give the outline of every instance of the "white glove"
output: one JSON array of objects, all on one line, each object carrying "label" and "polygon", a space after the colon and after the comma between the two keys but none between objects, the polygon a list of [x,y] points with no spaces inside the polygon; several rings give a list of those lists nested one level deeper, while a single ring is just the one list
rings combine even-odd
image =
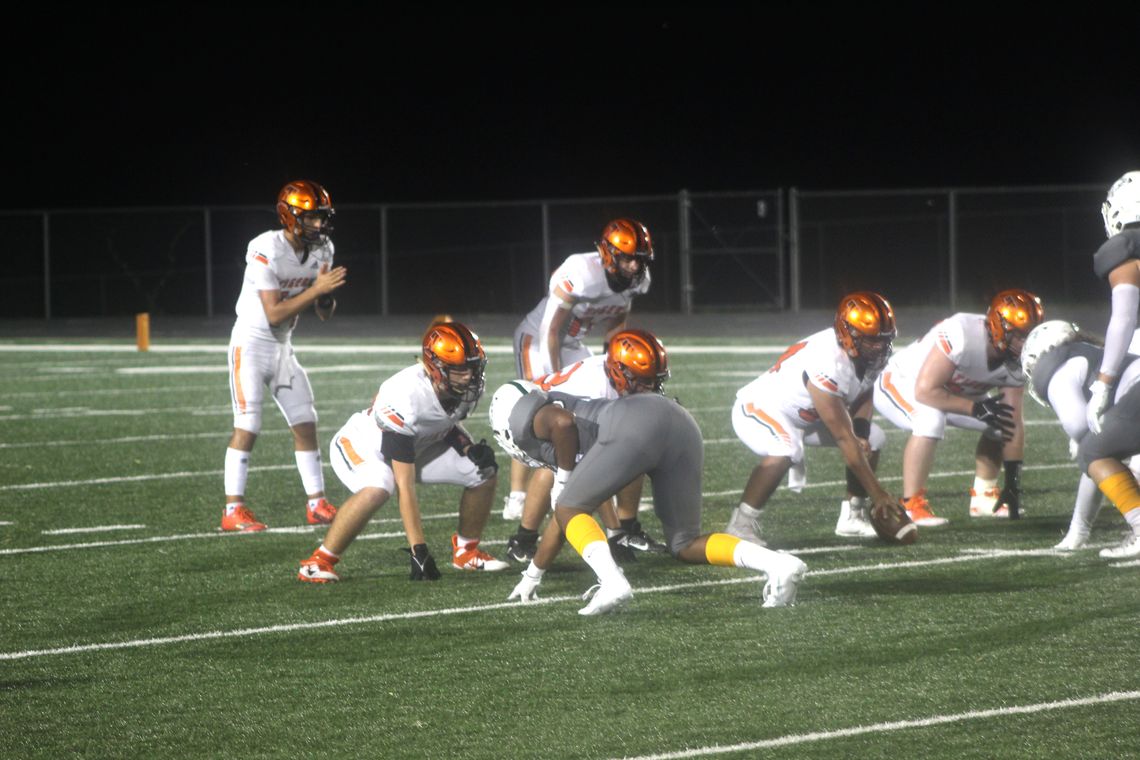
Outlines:
[{"label": "white glove", "polygon": [[[534,567],[532,562],[532,565],[522,572],[522,579],[515,587],[509,596],[508,601],[517,599],[523,604],[534,602],[538,600],[537,593],[537,589],[541,582],[543,571]],[[536,571],[538,575],[531,575],[532,570]]]},{"label": "white glove", "polygon": [[550,497],[552,510],[557,507],[558,500],[570,476],[572,471],[559,468],[556,470],[555,479],[551,489]]},{"label": "white glove", "polygon": [[1102,429],[1103,416],[1111,401],[1112,387],[1097,379],[1090,387],[1091,396],[1086,409],[1086,418],[1090,431],[1095,434],[1101,433]]}]

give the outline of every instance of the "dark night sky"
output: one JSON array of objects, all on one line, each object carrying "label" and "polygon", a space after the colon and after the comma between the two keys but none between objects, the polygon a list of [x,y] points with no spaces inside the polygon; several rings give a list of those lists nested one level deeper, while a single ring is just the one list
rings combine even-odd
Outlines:
[{"label": "dark night sky", "polygon": [[66,12],[68,31],[43,31],[53,11],[29,22],[24,44],[9,52],[24,74],[7,85],[8,208],[268,203],[284,180],[304,176],[324,182],[338,202],[510,199],[800,186],[811,189],[1109,182],[1128,169],[1140,168],[1140,92],[1132,43],[1140,14],[1112,12],[986,16],[936,11],[823,12],[813,3],[808,11],[784,4],[748,12],[675,10],[457,13],[443,8],[413,11],[302,10],[289,5],[255,12],[195,9],[186,19]]}]

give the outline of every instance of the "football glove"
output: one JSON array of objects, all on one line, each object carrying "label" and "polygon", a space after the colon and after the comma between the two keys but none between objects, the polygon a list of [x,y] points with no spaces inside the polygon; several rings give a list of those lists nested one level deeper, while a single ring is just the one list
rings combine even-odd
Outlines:
[{"label": "football glove", "polygon": [[1112,387],[1098,379],[1090,387],[1091,396],[1086,409],[1086,421],[1091,432],[1098,434],[1102,432],[1104,414],[1111,403]]},{"label": "football glove", "polygon": [[555,479],[551,489],[550,498],[552,510],[557,508],[558,500],[570,476],[572,471],[559,468],[556,470]]},{"label": "football glove", "polygon": [[410,554],[410,574],[409,579],[413,581],[432,580],[439,580],[441,576],[434,559],[431,555],[426,544],[417,544],[411,549],[403,549]]},{"label": "football glove", "polygon": [[1005,441],[1011,439],[1017,426],[1013,420],[1013,407],[1003,402],[998,397],[989,397],[973,404],[971,413],[974,418],[985,423],[988,427],[998,430]]},{"label": "football glove", "polygon": [[488,480],[496,474],[498,470],[498,466],[495,457],[494,450],[487,444],[485,439],[481,439],[480,441],[469,446],[466,453],[467,458],[471,460],[477,467],[479,472],[480,477],[484,480]]},{"label": "football glove", "polygon": [[[522,579],[515,587],[508,597],[508,601],[518,599],[520,603],[525,604],[537,601],[537,590],[542,578],[542,571],[532,566],[521,573]],[[532,569],[537,571],[536,575],[532,574]]]}]

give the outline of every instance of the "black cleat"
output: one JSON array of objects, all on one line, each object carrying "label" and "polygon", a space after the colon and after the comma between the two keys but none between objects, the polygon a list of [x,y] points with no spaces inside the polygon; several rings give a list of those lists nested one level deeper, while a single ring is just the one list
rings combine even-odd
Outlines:
[{"label": "black cleat", "polygon": [[507,556],[510,560],[528,565],[533,559],[537,548],[537,538],[533,538],[522,536],[515,534],[509,538],[506,551]]}]

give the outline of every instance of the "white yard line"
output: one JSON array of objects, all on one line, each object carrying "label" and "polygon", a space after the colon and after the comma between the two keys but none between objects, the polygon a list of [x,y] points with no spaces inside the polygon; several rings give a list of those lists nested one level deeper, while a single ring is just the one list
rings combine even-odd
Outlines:
[{"label": "white yard line", "polygon": [[148,526],[141,524],[133,524],[129,525],[116,525],[96,526],[80,528],[65,528],[41,531],[45,535],[60,535],[86,533],[109,532],[124,530],[134,530],[146,528]]},{"label": "white yard line", "polygon": [[[835,730],[786,735],[766,740],[728,745],[717,745],[634,757],[626,756],[625,760],[676,760],[766,749],[910,729],[936,726],[965,721],[1033,714],[1059,710],[1092,706],[1140,699],[1140,691],[1126,691],[1034,704],[1009,706],[880,723]],[[842,750],[837,749],[836,754],[843,755]]]},{"label": "white yard line", "polygon": [[[83,344],[49,343],[40,344],[0,343],[0,353],[87,353],[138,354],[137,347],[132,343],[99,343]],[[421,349],[420,345],[411,343],[400,345],[377,345],[364,342],[358,345],[343,344],[293,345],[298,354],[417,354]],[[669,347],[669,355],[766,355],[782,353],[787,349],[787,345],[753,346],[727,346],[721,345],[687,346],[682,345]],[[229,344],[219,342],[206,344],[152,344],[149,352],[155,354],[188,353],[204,353],[225,354]],[[485,345],[484,350],[490,354],[513,354],[513,345]]]},{"label": "white yard line", "polygon": [[[493,603],[441,609],[428,609],[301,623],[285,624],[252,628],[209,631],[200,633],[113,642],[78,644],[66,647],[8,652],[0,652],[0,661],[101,651],[130,649],[218,639],[240,638],[277,633],[288,633],[298,631],[448,616],[518,608],[523,606],[516,602]],[[905,568],[916,568],[1003,558],[1004,552],[997,551],[936,559],[852,566],[822,571],[809,571],[807,576],[827,576]],[[636,595],[759,582],[763,576],[752,576],[635,588]],[[566,596],[542,597],[534,605],[553,604],[571,601],[580,604],[582,598],[578,594]]]}]

